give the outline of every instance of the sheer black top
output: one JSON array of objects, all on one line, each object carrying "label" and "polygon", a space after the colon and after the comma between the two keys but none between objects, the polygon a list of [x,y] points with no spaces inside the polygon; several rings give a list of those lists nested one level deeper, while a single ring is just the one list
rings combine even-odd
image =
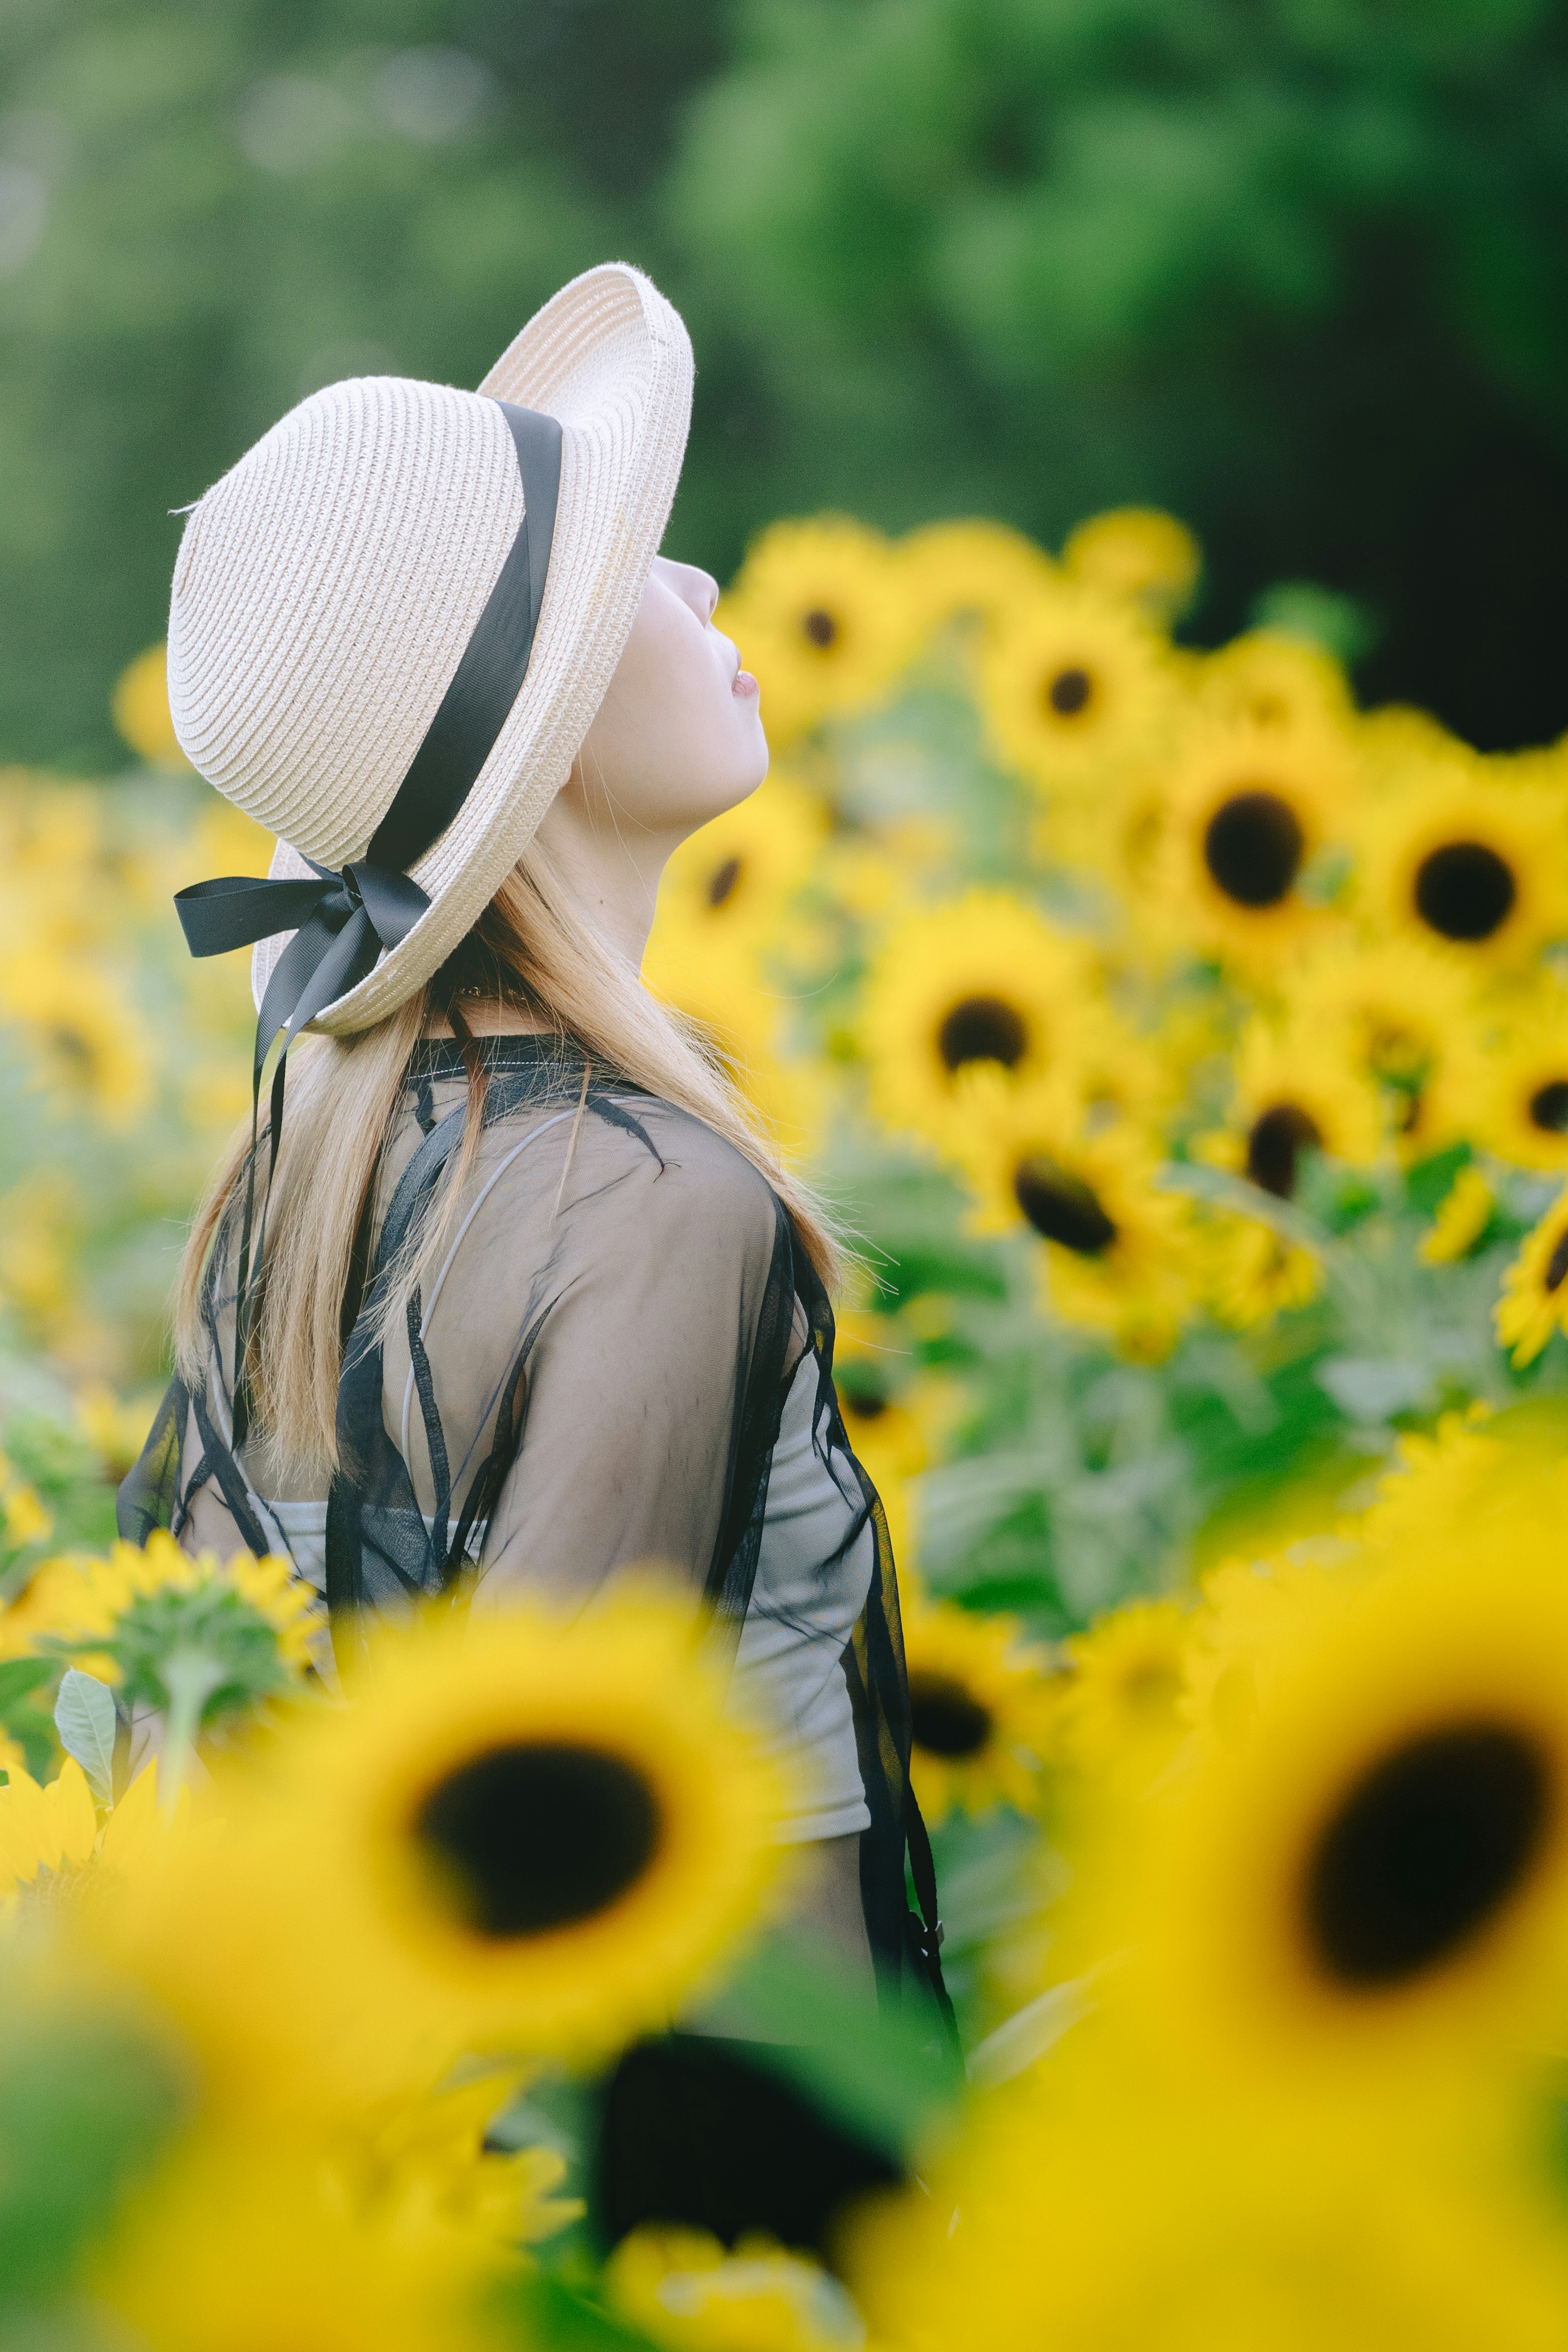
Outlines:
[{"label": "sheer black top", "polygon": [[[277,1551],[280,1537],[322,1594],[339,1654],[366,1612],[460,1591],[477,1614],[523,1595],[584,1604],[619,1567],[653,1560],[673,1564],[700,1588],[721,1635],[738,1644],[755,1595],[774,1445],[786,1393],[814,1376],[810,1443],[852,1508],[821,1576],[830,1580],[855,1551],[867,1591],[842,1654],[868,1827],[859,1835],[861,1904],[884,1994],[940,1984],[928,1849],[908,1789],[909,1712],[893,1563],[880,1503],[848,1446],[832,1381],[832,1308],[780,1202],[752,1166],[699,1119],[586,1063],[570,1040],[514,1034],[479,1041],[489,1074],[479,1144],[433,1274],[385,1341],[376,1339],[378,1285],[442,1198],[441,1180],[462,1143],[468,1083],[457,1045],[427,1042],[415,1052],[378,1187],[359,1313],[346,1341],[337,1413],[341,1466],[325,1500],[279,1483],[254,1434],[234,1448],[232,1242],[220,1235],[207,1303],[207,1374],[198,1389],[174,1381],[119,1501],[121,1533],[139,1542],[159,1526],[200,1547]],[[906,1901],[906,1840],[922,1917]]]}]

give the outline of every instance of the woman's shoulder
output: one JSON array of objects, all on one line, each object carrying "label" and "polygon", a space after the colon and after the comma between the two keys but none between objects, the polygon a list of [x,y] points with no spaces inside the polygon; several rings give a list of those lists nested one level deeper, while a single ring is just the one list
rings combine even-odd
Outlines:
[{"label": "woman's shoulder", "polygon": [[766,1177],[741,1150],[696,1115],[661,1097],[631,1089],[609,1088],[595,1099],[577,1147],[587,1174],[590,1165],[625,1181],[637,1198],[640,1212],[663,1225],[673,1223],[710,1234],[715,1244],[726,1236],[745,1237],[771,1247],[781,1210]]}]

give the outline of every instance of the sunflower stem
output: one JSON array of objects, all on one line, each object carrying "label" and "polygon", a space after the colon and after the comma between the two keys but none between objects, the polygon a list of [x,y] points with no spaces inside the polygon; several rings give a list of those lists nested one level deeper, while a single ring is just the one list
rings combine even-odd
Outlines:
[{"label": "sunflower stem", "polygon": [[223,1667],[205,1652],[192,1649],[175,1649],[163,1663],[163,1678],[169,1696],[164,1744],[160,1770],[159,1803],[161,1811],[172,1815],[184,1781],[206,1702],[223,1680]]}]

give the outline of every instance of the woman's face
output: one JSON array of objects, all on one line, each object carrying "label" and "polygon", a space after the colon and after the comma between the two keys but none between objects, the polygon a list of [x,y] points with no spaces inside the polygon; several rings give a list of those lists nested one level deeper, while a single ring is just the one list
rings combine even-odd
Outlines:
[{"label": "woman's face", "polygon": [[631,634],[603,703],[578,753],[566,791],[607,804],[607,814],[669,847],[756,790],[767,772],[769,752],[762,724],[758,682],[742,667],[735,645],[711,625],[719,593],[715,579],[700,569],[659,557],[653,565]]}]

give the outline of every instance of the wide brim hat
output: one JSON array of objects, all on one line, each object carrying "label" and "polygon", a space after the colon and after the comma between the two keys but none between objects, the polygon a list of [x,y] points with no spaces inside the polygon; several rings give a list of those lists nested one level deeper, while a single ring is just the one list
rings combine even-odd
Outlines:
[{"label": "wide brim hat", "polygon": [[[270,876],[297,881],[363,859],[436,715],[520,530],[525,495],[502,401],[557,420],[561,470],[549,563],[523,683],[456,815],[407,871],[429,902],[409,930],[310,1024],[339,1034],[372,1026],[425,985],[470,929],[522,853],[569,772],[624,651],[675,497],[689,427],[694,366],[682,320],[639,270],[611,263],[578,276],[531,318],[474,392],[395,377],[353,379],[313,394],[277,424],[191,510],[175,570],[168,645],[170,706],[181,748],[218,791],[278,836]],[[258,1004],[290,932],[259,940],[251,973]]]}]

